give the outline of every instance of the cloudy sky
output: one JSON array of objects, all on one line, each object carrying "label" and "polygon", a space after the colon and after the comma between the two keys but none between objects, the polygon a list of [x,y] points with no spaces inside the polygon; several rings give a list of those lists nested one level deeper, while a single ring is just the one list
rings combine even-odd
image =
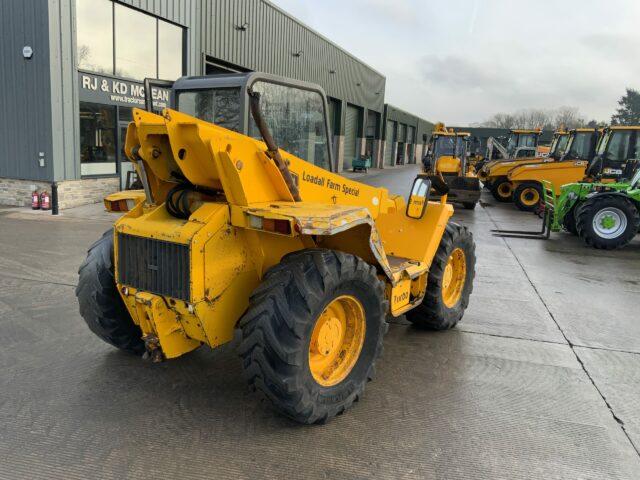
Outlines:
[{"label": "cloudy sky", "polygon": [[510,112],[523,108],[553,108],[559,106],[576,106],[586,118],[608,121],[626,87],[640,88],[640,0],[540,0],[534,1],[504,0],[271,0],[278,5],[385,75],[387,79],[386,98],[388,102],[432,120],[439,120],[451,124],[466,124],[483,121],[498,111]]}]

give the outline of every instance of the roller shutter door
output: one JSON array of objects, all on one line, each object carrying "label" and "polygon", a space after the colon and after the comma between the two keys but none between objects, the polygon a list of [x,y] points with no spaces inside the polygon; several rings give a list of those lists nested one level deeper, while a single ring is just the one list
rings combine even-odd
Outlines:
[{"label": "roller shutter door", "polygon": [[352,169],[352,162],[356,156],[357,148],[357,139],[359,110],[356,108],[348,105],[346,110],[345,131],[344,163],[344,169]]},{"label": "roller shutter door", "polygon": [[384,164],[388,166],[393,166],[395,162],[394,163],[393,154],[394,132],[394,122],[388,120],[386,128],[385,146],[384,157]]},{"label": "roller shutter door", "polygon": [[409,125],[407,142],[409,145],[408,151],[409,156],[408,163],[416,163],[415,152],[416,135],[415,134],[415,127]]}]

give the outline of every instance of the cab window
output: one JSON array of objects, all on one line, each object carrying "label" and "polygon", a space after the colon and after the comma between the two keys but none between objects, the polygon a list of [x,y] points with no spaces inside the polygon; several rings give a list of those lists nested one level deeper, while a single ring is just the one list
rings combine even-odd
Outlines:
[{"label": "cab window", "polygon": [[232,88],[223,88],[186,91],[180,92],[178,96],[178,107],[179,111],[193,116],[197,118],[237,132],[241,132],[240,93],[240,88],[234,87]]},{"label": "cab window", "polygon": [[[330,160],[323,99],[319,93],[288,86],[261,81],[256,81],[251,88],[260,95],[260,103],[261,111],[278,147],[298,157],[327,170],[330,170]],[[249,135],[254,138],[261,139],[260,133],[250,113],[249,115]]]},{"label": "cab window", "polygon": [[582,133],[576,133],[567,156],[567,159],[572,160],[588,160],[590,155],[592,134],[591,132],[584,132]]},{"label": "cab window", "polygon": [[632,131],[614,131],[609,139],[604,155],[604,160],[611,162],[623,162],[628,158],[629,158],[631,142],[631,137]]}]

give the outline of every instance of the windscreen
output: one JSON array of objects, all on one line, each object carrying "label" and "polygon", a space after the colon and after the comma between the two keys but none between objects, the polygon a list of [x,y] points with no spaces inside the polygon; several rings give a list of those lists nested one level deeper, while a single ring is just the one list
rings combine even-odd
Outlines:
[{"label": "windscreen", "polygon": [[536,141],[537,135],[535,134],[520,134],[518,140],[518,147],[536,147]]},{"label": "windscreen", "polygon": [[441,136],[436,139],[434,155],[436,159],[442,156],[456,156],[458,157],[462,155],[464,147],[464,138],[455,136]]},{"label": "windscreen", "polygon": [[240,87],[233,87],[231,88],[223,88],[188,91],[182,91],[178,93],[178,107],[179,111],[193,116],[200,119],[237,132],[241,132],[241,122]]},{"label": "windscreen", "polygon": [[556,158],[560,158],[565,152],[567,148],[569,140],[569,135],[561,135],[557,140],[557,142],[555,146],[555,150],[552,152],[552,156]]},{"label": "windscreen", "polygon": [[[328,142],[323,98],[319,93],[290,86],[281,85],[258,80],[252,86],[252,90],[260,94],[260,106],[262,114],[278,147],[317,166],[330,170],[329,146]],[[257,139],[261,139],[260,133],[253,119],[250,114],[249,123],[249,135]]]},{"label": "windscreen", "polygon": [[606,162],[617,163],[622,163],[633,155],[632,149],[633,150],[631,141],[633,132],[628,130],[616,130],[612,131],[606,146],[603,157]]},{"label": "windscreen", "polygon": [[590,160],[592,140],[593,132],[577,132],[574,137],[567,153],[567,160]]}]

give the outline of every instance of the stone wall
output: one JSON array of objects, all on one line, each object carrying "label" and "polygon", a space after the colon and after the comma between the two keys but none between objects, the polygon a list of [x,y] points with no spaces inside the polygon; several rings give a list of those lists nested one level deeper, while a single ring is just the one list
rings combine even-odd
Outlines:
[{"label": "stone wall", "polygon": [[[58,182],[59,210],[88,204],[101,202],[105,196],[119,190],[119,178],[98,178],[94,179],[87,179]],[[24,180],[0,178],[0,205],[19,207],[31,207],[31,194],[34,188],[40,192],[45,190],[51,194],[51,183]]]},{"label": "stone wall", "polygon": [[109,194],[118,191],[120,186],[118,178],[97,178],[93,179],[87,179],[58,182],[59,210],[83,205],[102,202],[104,197]]},{"label": "stone wall", "polygon": [[40,192],[45,190],[50,192],[51,188],[50,183],[15,179],[0,178],[0,205],[18,207],[31,207],[31,195],[34,189]]}]

